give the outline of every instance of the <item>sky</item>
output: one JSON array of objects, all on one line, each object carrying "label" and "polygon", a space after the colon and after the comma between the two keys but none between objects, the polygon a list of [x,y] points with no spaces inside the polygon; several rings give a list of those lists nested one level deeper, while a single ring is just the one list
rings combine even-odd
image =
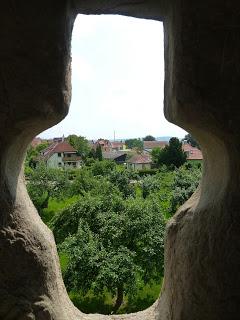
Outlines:
[{"label": "sky", "polygon": [[163,26],[161,22],[114,15],[78,15],[74,25],[72,40],[72,97],[69,115],[60,123],[39,135],[43,138],[49,138],[72,134],[84,136],[89,139],[105,138],[114,139],[114,130],[116,139],[143,137],[150,134],[156,137],[165,136],[176,136],[181,138],[185,135],[185,131],[169,122],[164,118],[163,111],[164,61],[163,34]]}]

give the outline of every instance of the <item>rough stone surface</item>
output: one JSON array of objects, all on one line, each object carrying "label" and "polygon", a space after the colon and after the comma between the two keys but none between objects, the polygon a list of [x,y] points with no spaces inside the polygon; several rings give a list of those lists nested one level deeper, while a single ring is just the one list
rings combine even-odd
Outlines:
[{"label": "rough stone surface", "polygon": [[[240,69],[239,65],[240,47],[239,29],[240,9],[239,1],[211,0],[207,1],[177,0],[173,1],[135,0],[92,1],[62,0],[20,1],[12,0],[1,3],[0,22],[0,145],[1,149],[0,164],[0,319],[9,320],[77,320],[100,319],[161,320],[236,320],[240,318],[240,245],[239,230],[240,224],[239,183],[240,159],[239,154],[240,118],[239,103]],[[204,156],[204,170],[201,185],[198,190],[186,204],[182,206],[169,223],[166,235],[164,286],[160,297],[151,308],[139,313],[120,316],[86,315],[77,310],[69,300],[62,279],[54,240],[51,232],[41,221],[27,194],[21,169],[27,145],[35,135],[58,122],[67,114],[71,95],[71,59],[70,48],[72,27],[77,13],[95,14],[108,13],[124,14],[145,18],[163,19],[165,28],[165,115],[172,122],[193,133],[201,145]]]}]

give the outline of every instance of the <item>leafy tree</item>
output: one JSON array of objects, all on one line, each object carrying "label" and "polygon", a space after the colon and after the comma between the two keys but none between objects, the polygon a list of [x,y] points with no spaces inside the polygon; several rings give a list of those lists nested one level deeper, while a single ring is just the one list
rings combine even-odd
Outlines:
[{"label": "leafy tree", "polygon": [[132,139],[129,139],[125,140],[125,145],[126,143],[127,148],[132,149],[134,148],[139,150],[143,150],[143,142],[139,137],[138,139],[136,138]]},{"label": "leafy tree", "polygon": [[183,151],[182,148],[182,144],[179,140],[179,139],[174,137],[170,139],[169,144],[162,149],[158,148],[154,148],[152,151],[152,155],[153,163],[158,167],[162,165],[165,165],[169,167],[173,166],[178,168],[186,162],[186,155]]},{"label": "leafy tree", "polygon": [[144,140],[142,141],[155,141],[156,140],[155,137],[152,136],[152,135],[148,135],[142,139]]},{"label": "leafy tree", "polygon": [[188,143],[193,147],[198,147],[196,148],[200,149],[200,146],[196,140],[192,135],[188,133],[189,134],[186,134],[184,138],[182,139],[188,142],[186,143]]},{"label": "leafy tree", "polygon": [[31,199],[41,215],[41,210],[48,207],[48,202],[50,197],[54,197],[59,199],[63,198],[67,194],[69,187],[68,172],[64,170],[49,168],[43,163],[39,163],[36,168],[29,173],[27,185],[27,189]]},{"label": "leafy tree", "polygon": [[131,181],[134,177],[135,181],[139,177],[134,173],[131,171],[125,170],[121,171],[117,170],[112,170],[109,175],[109,178],[110,182],[114,184],[122,193],[124,198],[129,198],[127,197],[133,196],[134,197],[136,192],[135,191],[135,187],[131,182]]},{"label": "leafy tree", "polygon": [[180,168],[176,171],[174,179],[172,183],[171,190],[172,188],[172,196],[170,206],[170,211],[172,214],[176,212],[177,209],[189,199],[196,189],[199,183],[201,176],[201,167],[199,168],[194,166],[190,168],[189,167],[187,163],[186,165]]},{"label": "leafy tree", "polygon": [[105,176],[112,172],[116,167],[116,163],[114,161],[108,160],[103,160],[101,161],[97,160],[92,164],[91,168],[92,174],[95,176],[102,175],[100,176]]},{"label": "leafy tree", "polygon": [[81,136],[79,136],[72,134],[74,135],[69,135],[67,138],[67,140],[69,143],[71,145],[77,150],[78,154],[84,158],[86,158],[88,155],[90,151],[90,147],[88,141],[85,137]]},{"label": "leafy tree", "polygon": [[153,175],[155,176],[148,175],[143,178],[141,182],[142,190],[142,195],[144,199],[148,197],[150,194],[158,192],[161,188],[161,184],[160,182],[159,175]]},{"label": "leafy tree", "polygon": [[72,182],[69,187],[69,194],[70,196],[79,195],[85,195],[85,194],[93,189],[94,189],[96,181],[95,177],[93,175],[92,171],[87,168],[88,167],[84,167],[79,170],[76,170],[76,176],[74,180]]},{"label": "leafy tree", "polygon": [[44,142],[34,147],[33,148],[30,144],[27,150],[25,162],[25,167],[35,168],[37,164],[38,160],[37,158],[43,150],[47,148],[49,145],[49,143],[45,142]]},{"label": "leafy tree", "polygon": [[99,160],[100,161],[104,160],[103,159],[102,150],[100,145],[97,145],[95,153],[95,158]]},{"label": "leafy tree", "polygon": [[163,276],[163,253],[164,221],[157,202],[130,198],[124,201],[118,191],[113,186],[110,193],[86,196],[74,205],[70,206],[56,215],[53,224],[53,231],[58,242],[60,242],[59,247],[60,252],[68,256],[68,265],[64,273],[64,279],[68,289],[81,290],[85,292],[92,288],[96,293],[100,293],[106,288],[116,296],[116,301],[113,310],[115,314],[122,303],[124,294],[128,294],[133,295],[136,291],[139,276],[146,282],[153,279],[158,280]]},{"label": "leafy tree", "polygon": [[68,235],[72,235],[76,233],[78,229],[78,223],[80,218],[89,219],[88,222],[90,225],[91,229],[97,228],[99,227],[96,219],[98,213],[112,210],[117,211],[122,210],[122,199],[121,194],[118,189],[105,178],[95,179],[96,179],[94,187],[91,191],[87,193],[75,204],[70,207],[66,208],[55,216],[52,222],[52,227],[55,237],[57,243],[61,243]]},{"label": "leafy tree", "polygon": [[159,172],[152,176],[146,176],[141,179],[142,197],[153,201],[157,201],[164,216],[166,220],[171,216],[170,207],[171,209],[171,204],[173,193],[172,184],[173,186],[173,180],[175,176],[175,171],[167,170],[167,166],[162,166]]},{"label": "leafy tree", "polygon": [[90,166],[93,161],[92,160],[96,159],[96,152],[94,148],[91,148],[90,153],[89,151],[88,157],[85,162],[85,164],[89,165],[88,164],[90,163]]},{"label": "leafy tree", "polygon": [[157,148],[153,148],[151,152],[152,160],[155,167],[160,167],[161,165],[161,161],[160,163],[162,150],[160,147],[155,147]]}]

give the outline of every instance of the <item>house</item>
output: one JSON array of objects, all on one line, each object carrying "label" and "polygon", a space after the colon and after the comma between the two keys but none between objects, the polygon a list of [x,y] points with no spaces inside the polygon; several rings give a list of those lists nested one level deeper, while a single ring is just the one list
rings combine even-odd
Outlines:
[{"label": "house", "polygon": [[101,139],[99,139],[94,143],[94,147],[95,151],[98,145],[99,147],[100,145],[102,152],[110,152],[111,150],[111,144],[109,140],[100,138]]},{"label": "house", "polygon": [[125,142],[124,144],[122,141],[112,141],[114,142],[110,142],[111,147],[111,151],[118,151],[125,150],[126,148]]},{"label": "house", "polygon": [[113,160],[114,161],[118,164],[122,164],[126,163],[126,161],[127,153],[125,153],[120,151],[116,152],[118,151],[114,151],[112,152],[104,152],[102,153],[103,157],[103,159],[109,160]]},{"label": "house", "polygon": [[81,165],[81,157],[77,155],[77,151],[67,142],[66,141],[62,141],[60,142],[56,142],[52,143],[49,147],[43,150],[41,154],[41,159],[46,162],[47,167],[52,168],[68,168],[70,167],[75,168],[79,168]]},{"label": "house", "polygon": [[150,155],[146,154],[134,154],[127,162],[127,168],[130,169],[136,170],[151,169],[152,160],[151,159]]},{"label": "house", "polygon": [[61,142],[65,140],[64,135],[61,137],[54,137],[52,141],[53,143],[57,143]]},{"label": "house", "polygon": [[144,151],[150,153],[154,148],[158,148],[162,149],[163,148],[167,145],[168,145],[168,142],[166,141],[143,141],[143,147]]},{"label": "house", "polygon": [[203,156],[201,150],[200,150],[196,147],[192,147],[191,145],[186,142],[183,142],[182,147],[183,151],[186,153],[187,157],[187,161],[195,161],[193,162],[201,161],[203,160]]}]

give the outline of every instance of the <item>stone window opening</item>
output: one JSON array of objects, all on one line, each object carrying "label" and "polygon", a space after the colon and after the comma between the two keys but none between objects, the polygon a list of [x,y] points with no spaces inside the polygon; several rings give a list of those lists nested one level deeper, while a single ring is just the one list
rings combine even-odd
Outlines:
[{"label": "stone window opening", "polygon": [[[155,24],[153,28],[157,29],[156,33],[161,39],[163,38],[162,25],[160,22],[155,22]],[[146,57],[146,61],[141,61],[141,63],[139,63],[139,59],[137,62],[133,60],[132,61],[132,65],[136,64],[144,70],[150,65],[147,60],[147,55]],[[82,83],[77,83],[77,86],[73,81],[73,98],[75,93],[74,89],[79,91],[83,85]],[[72,58],[73,62],[72,68],[73,74],[77,72],[73,68],[79,67],[81,73],[81,65],[75,67],[74,60],[75,62],[75,58],[74,54]],[[121,25],[119,21],[119,26],[124,25],[121,27],[124,27],[125,22],[126,24],[127,17],[122,17]],[[76,166],[76,164],[75,163],[71,163],[66,160],[65,167],[72,166]],[[162,45],[161,52],[158,48],[158,50],[161,56],[161,60],[163,60],[163,42]],[[159,81],[159,90],[163,91],[162,81]],[[140,23],[139,19],[135,19],[135,27],[133,28],[137,28],[137,23],[140,24]],[[118,117],[120,112],[121,114],[121,110],[117,109],[115,113],[117,118]],[[149,27],[146,25],[146,34],[148,32],[150,38],[150,34],[148,30]],[[139,32],[144,29],[144,26],[139,26]],[[148,108],[148,112],[151,113],[151,107],[149,104]],[[67,157],[71,157],[71,154],[67,153],[64,155]],[[149,123],[145,121],[146,127],[147,128],[149,127]],[[155,59],[155,56],[150,54],[151,59]],[[78,24],[81,25],[81,17],[79,17],[79,21]],[[101,118],[99,118],[99,128],[101,125]],[[131,25],[129,21],[128,23],[128,27],[131,28]],[[147,169],[145,165],[143,163],[143,169]],[[74,33],[76,38],[78,35],[75,31]],[[144,77],[146,73],[142,72],[142,76]],[[57,135],[61,136],[63,134],[62,132]],[[157,64],[156,68],[160,69],[158,64]],[[83,77],[85,77],[84,72],[84,67],[83,70]],[[161,72],[163,75],[163,68],[161,68]],[[114,304],[115,296],[114,298],[113,296],[113,306]],[[106,86],[106,94],[107,96],[107,91],[108,89]],[[160,284],[162,280],[159,280],[159,285],[160,287]],[[109,21],[109,26],[111,25],[111,21]],[[145,114],[145,119],[147,118],[147,114]],[[122,124],[123,128],[125,125],[123,122]],[[113,16],[111,19],[117,18]],[[127,32],[127,27],[125,27],[126,31],[124,32]],[[137,167],[141,167],[140,163]],[[146,50],[146,51],[149,55],[149,51]],[[127,77],[126,76],[126,81],[128,81]],[[146,76],[147,78],[148,76],[148,72]],[[156,283],[156,287],[157,287],[158,283]],[[134,19],[129,19],[130,21]],[[147,24],[148,21],[145,21],[146,23]],[[71,106],[70,108],[70,113],[71,111]],[[62,128],[62,123],[60,125]],[[126,50],[127,53],[127,47],[125,50]],[[118,70],[116,69],[115,73]],[[99,57],[99,61],[101,60]],[[86,41],[85,39],[82,40]],[[105,24],[107,24],[106,21]],[[114,36],[117,37],[117,36],[118,35]],[[118,62],[121,63],[121,62],[122,61]],[[146,64],[146,66],[143,65]],[[140,81],[143,82],[143,80]],[[159,101],[161,101],[160,98]],[[123,116],[126,117],[126,116],[127,115]],[[111,51],[110,54],[111,56]],[[79,88],[76,87],[78,86]],[[80,114],[80,109],[79,112]]]},{"label": "stone window opening", "polygon": [[[54,0],[51,5],[46,1],[19,4],[6,2],[2,4],[1,32],[0,36],[2,45],[1,56],[0,100],[1,106],[1,143],[0,260],[0,318],[11,320],[21,319],[82,320],[90,319],[170,320],[215,320],[238,319],[240,312],[239,271],[239,168],[239,91],[240,79],[238,66],[240,51],[238,35],[239,2],[213,1],[206,7],[206,3],[185,1],[94,1],[84,2],[76,0],[59,2]],[[172,122],[184,128],[195,136],[201,145],[204,156],[204,169],[201,184],[197,192],[180,209],[168,225],[165,241],[165,272],[164,285],[159,298],[152,307],[139,313],[119,316],[86,315],[76,309],[68,298],[62,279],[53,235],[42,222],[27,195],[22,172],[22,165],[27,147],[33,137],[47,128],[54,125],[66,116],[70,100],[70,41],[74,19],[78,13],[97,14],[106,13],[121,14],[164,21],[165,31],[165,116]]]}]

